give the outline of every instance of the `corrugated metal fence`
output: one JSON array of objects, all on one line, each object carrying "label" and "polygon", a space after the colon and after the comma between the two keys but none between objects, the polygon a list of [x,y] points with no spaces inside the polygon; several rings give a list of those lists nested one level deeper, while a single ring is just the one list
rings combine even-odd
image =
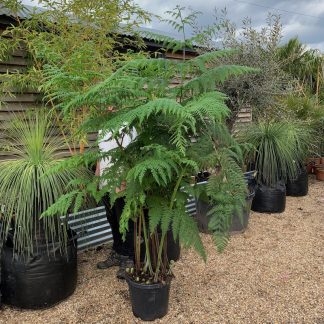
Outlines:
[{"label": "corrugated metal fence", "polygon": [[[113,241],[111,229],[106,217],[106,212],[104,206],[101,206],[96,208],[90,209],[73,214],[69,215],[68,223],[71,228],[78,234],[78,249],[79,251]],[[193,216],[196,214],[196,202],[194,198],[190,198],[187,203],[186,208],[187,212]]]}]

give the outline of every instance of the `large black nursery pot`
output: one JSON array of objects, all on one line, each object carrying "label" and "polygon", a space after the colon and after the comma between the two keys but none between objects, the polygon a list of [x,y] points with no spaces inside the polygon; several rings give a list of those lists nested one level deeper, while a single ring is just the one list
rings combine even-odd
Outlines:
[{"label": "large black nursery pot", "polygon": [[133,314],[137,317],[144,321],[152,321],[163,317],[167,314],[168,310],[170,288],[171,282],[171,278],[164,283],[148,284],[137,283],[130,278],[127,278],[129,288],[132,307]]},{"label": "large black nursery pot", "polygon": [[37,251],[30,256],[17,255],[13,249],[12,241],[8,239],[2,251],[2,281],[1,290],[3,297],[3,302],[6,304],[27,309],[40,309],[50,307],[69,297],[75,290],[77,282],[77,242],[73,232],[67,246],[67,251],[66,255],[61,255],[58,244],[49,245],[49,252],[45,246],[38,246]]},{"label": "large black nursery pot", "polygon": [[178,261],[180,257],[181,248],[178,240],[175,241],[171,230],[170,229],[167,233],[167,256],[169,261],[173,260],[174,261]]},{"label": "large black nursery pot", "polygon": [[[229,231],[233,233],[238,232],[243,232],[247,228],[250,214],[251,206],[255,193],[256,182],[255,181],[255,171],[244,172],[244,177],[247,184],[248,189],[249,193],[246,197],[246,204],[243,209],[242,214],[242,218],[236,213],[233,214],[232,223]],[[212,207],[205,201],[199,199],[196,202],[196,218],[198,227],[200,232],[206,233],[210,233],[208,226],[208,222],[209,222],[207,214]],[[203,179],[202,176],[198,177],[198,183],[202,184],[207,182],[208,177],[206,174]]]},{"label": "large black nursery pot", "polygon": [[306,168],[304,168],[300,170],[299,174],[296,179],[290,180],[287,181],[286,186],[286,195],[288,196],[292,196],[296,197],[305,196],[308,194],[308,172]]},{"label": "large black nursery pot", "polygon": [[[234,234],[235,233],[240,233],[245,231],[248,225],[250,214],[251,207],[253,199],[255,195],[255,191],[251,191],[246,197],[246,204],[243,208],[242,212],[241,217],[237,213],[233,213],[232,221],[231,226],[229,231]],[[213,207],[206,202],[199,199],[196,204],[197,211],[196,216],[198,227],[200,232],[206,233],[210,233],[208,226],[208,219],[207,212]]]},{"label": "large black nursery pot", "polygon": [[233,214],[232,223],[231,222],[230,232],[234,234],[235,233],[241,233],[245,231],[248,225],[250,214],[251,206],[255,195],[255,191],[253,189],[246,197],[246,204],[243,209],[241,217],[236,213]]},{"label": "large black nursery pot", "polygon": [[274,186],[270,187],[262,184],[258,184],[256,188],[255,196],[253,200],[251,210],[262,213],[280,213],[285,210],[286,202],[286,187],[284,182],[279,182]]}]

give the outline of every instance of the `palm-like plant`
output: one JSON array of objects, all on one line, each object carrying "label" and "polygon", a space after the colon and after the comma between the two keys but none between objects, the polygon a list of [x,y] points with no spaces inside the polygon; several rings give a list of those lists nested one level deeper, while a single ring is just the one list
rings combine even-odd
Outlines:
[{"label": "palm-like plant", "polygon": [[11,159],[0,161],[0,202],[3,207],[1,218],[4,228],[2,237],[4,240],[9,229],[13,224],[14,230],[14,247],[17,252],[27,255],[31,254],[39,243],[61,242],[62,252],[67,238],[65,225],[59,220],[61,215],[40,219],[41,214],[69,189],[70,183],[77,177],[85,174],[79,170],[59,170],[48,173],[53,168],[63,159],[59,157],[59,151],[64,145],[62,138],[55,135],[55,130],[44,112],[32,114],[25,118],[15,118],[5,134],[4,144],[9,148]]},{"label": "palm-like plant", "polygon": [[307,46],[301,43],[298,38],[290,39],[288,43],[278,49],[278,56],[283,66],[283,69],[299,81],[302,87],[307,86],[305,87],[309,89],[318,96],[320,88],[320,84],[322,81],[323,56],[317,51],[312,49],[307,49]]},{"label": "palm-like plant", "polygon": [[305,154],[307,150],[307,146],[311,138],[310,132],[303,125],[293,122],[272,122],[261,122],[250,127],[246,132],[244,136],[245,141],[252,144],[256,150],[255,159],[255,168],[258,172],[257,177],[258,182],[269,186],[274,186],[278,181],[296,178],[299,169],[304,162]]}]

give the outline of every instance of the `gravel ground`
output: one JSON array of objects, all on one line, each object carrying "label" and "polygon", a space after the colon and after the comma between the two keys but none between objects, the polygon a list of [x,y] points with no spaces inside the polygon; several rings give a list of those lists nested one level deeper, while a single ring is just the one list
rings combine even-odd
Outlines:
[{"label": "gravel ground", "polygon": [[[182,251],[181,259],[176,265],[174,271],[176,277],[172,282],[168,315],[155,323],[294,323],[324,323],[324,233],[323,229],[324,219],[324,183],[310,178],[310,192],[308,196],[299,198],[288,197],[286,211],[281,214],[264,214],[252,213],[248,230],[244,234],[234,235],[226,251],[221,255],[217,254],[210,236],[203,234],[203,240],[208,253],[208,261],[206,265],[193,251]],[[0,323],[14,324],[33,323],[56,323],[138,323],[142,322],[132,315],[127,284],[115,278],[116,268],[101,271],[96,269],[96,262],[104,259],[107,252],[107,246],[99,251],[89,251],[79,255],[79,281],[75,294],[65,301],[51,309],[40,311],[26,311],[5,307],[0,312]]]}]

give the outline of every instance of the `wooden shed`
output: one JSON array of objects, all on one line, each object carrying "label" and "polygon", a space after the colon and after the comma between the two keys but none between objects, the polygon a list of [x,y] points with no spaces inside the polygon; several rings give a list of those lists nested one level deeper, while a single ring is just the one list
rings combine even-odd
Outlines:
[{"label": "wooden shed", "polygon": [[[13,88],[9,94],[0,94],[0,138],[3,137],[3,132],[8,122],[12,118],[13,114],[18,115],[31,108],[42,107],[42,99],[41,94],[34,90],[27,90],[22,93],[16,92]],[[28,63],[27,58],[27,52],[21,49],[14,52],[8,60],[4,61],[0,61],[0,83],[7,73],[22,72],[26,69]],[[9,26],[17,22],[7,9],[0,7],[0,34]],[[150,39],[144,38],[146,48],[149,52],[154,53],[161,49],[162,45]],[[173,53],[169,51],[163,53],[163,57],[166,59],[173,59],[175,60],[182,59],[182,53]],[[25,6],[27,10],[16,13],[20,19],[28,19],[28,12],[34,12],[35,7]],[[0,147],[0,160],[11,158],[4,149]],[[88,145],[93,144],[96,139],[96,134],[88,134]],[[63,147],[61,151],[61,156],[66,156],[70,155],[68,147]],[[193,51],[188,49],[187,56],[189,58],[198,55]],[[153,30],[143,28],[141,31],[151,31]],[[154,32],[162,34],[159,30]],[[36,8],[36,10],[43,10]]]}]

